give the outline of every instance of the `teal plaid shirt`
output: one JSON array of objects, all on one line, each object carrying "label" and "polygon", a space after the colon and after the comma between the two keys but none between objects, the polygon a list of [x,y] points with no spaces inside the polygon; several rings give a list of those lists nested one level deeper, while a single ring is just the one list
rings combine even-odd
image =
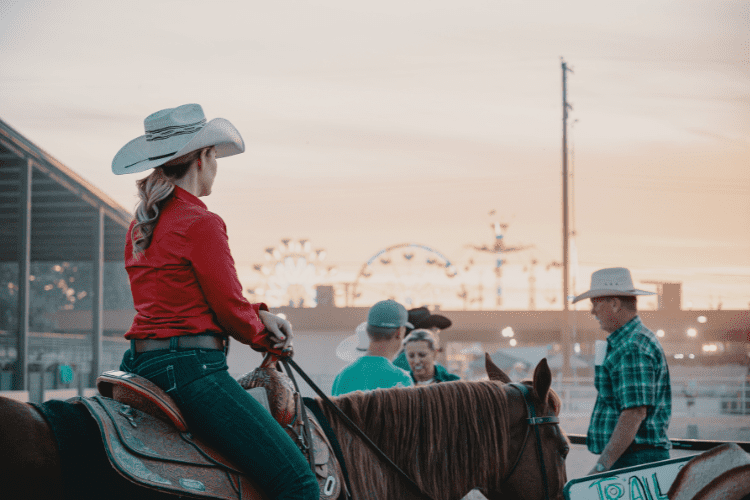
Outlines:
[{"label": "teal plaid shirt", "polygon": [[610,334],[607,339],[607,352],[603,364],[595,367],[595,386],[598,393],[587,433],[587,447],[592,453],[601,454],[610,439],[622,411],[631,407],[647,406],[647,414],[636,434],[633,444],[647,444],[670,449],[671,444],[667,436],[667,431],[671,416],[671,387],[669,371],[663,350],[654,334],[644,326],[637,315],[629,322]]}]

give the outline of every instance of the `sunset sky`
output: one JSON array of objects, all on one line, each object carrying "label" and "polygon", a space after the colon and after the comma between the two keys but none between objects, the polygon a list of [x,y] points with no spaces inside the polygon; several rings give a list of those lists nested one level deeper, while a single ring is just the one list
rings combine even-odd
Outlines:
[{"label": "sunset sky", "polygon": [[[683,306],[748,308],[750,296],[750,2],[712,0],[560,1],[440,0],[216,2],[139,0],[54,2],[6,0],[0,3],[0,118],[131,211],[136,202],[134,176],[113,176],[110,161],[122,145],[143,133],[143,118],[160,109],[197,101],[210,119],[221,116],[233,122],[248,144],[245,154],[221,160],[213,195],[203,200],[227,222],[232,251],[244,281],[251,281],[251,264],[263,262],[263,250],[285,238],[308,238],[314,247],[327,249],[326,263],[337,266],[341,279],[353,280],[362,264],[384,247],[411,242],[434,248],[460,266],[473,255],[466,245],[492,244],[491,221],[508,223],[507,244],[535,246],[509,256],[506,275],[507,307],[522,308],[528,301],[523,267],[534,257],[539,261],[539,307],[560,307],[542,299],[560,291],[560,271],[544,267],[562,258],[561,167],[562,120],[561,57],[574,69],[568,77],[568,98],[571,105],[569,140],[574,183],[573,218],[579,264],[577,292],[586,291],[591,270],[621,265],[632,269],[638,286],[655,289],[642,281],[683,281]],[[491,255],[476,258],[492,273]]]}]

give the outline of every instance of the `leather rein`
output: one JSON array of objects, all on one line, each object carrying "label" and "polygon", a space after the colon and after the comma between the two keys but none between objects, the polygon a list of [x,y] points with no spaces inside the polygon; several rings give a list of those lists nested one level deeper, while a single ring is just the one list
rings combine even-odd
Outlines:
[{"label": "leather rein", "polygon": [[288,365],[292,366],[306,382],[335,414],[345,423],[348,428],[368,445],[378,457],[399,473],[409,488],[423,500],[433,500],[432,497],[422,490],[411,477],[394,463],[350,418],[336,405],[331,401],[297,364],[291,357],[280,358],[280,359],[297,389],[296,382]]},{"label": "leather rein", "polygon": [[543,425],[550,424],[559,425],[559,418],[556,416],[536,417],[536,413],[531,398],[529,389],[524,384],[518,383],[507,384],[519,390],[523,396],[526,405],[528,418],[526,420],[528,425],[522,446],[519,452],[515,462],[510,471],[502,482],[503,483],[507,482],[515,471],[523,455],[532,426],[535,432],[537,453],[539,457],[545,496],[545,500],[549,500],[549,487],[544,458],[542,451],[541,440],[539,429],[539,425]]}]

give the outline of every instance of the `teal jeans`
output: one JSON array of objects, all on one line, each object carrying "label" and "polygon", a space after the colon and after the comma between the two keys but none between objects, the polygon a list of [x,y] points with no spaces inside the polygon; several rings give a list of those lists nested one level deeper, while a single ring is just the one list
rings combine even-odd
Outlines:
[{"label": "teal jeans", "polygon": [[182,349],[174,348],[134,354],[130,349],[124,355],[120,369],[149,379],[170,395],[175,401],[192,432],[203,439],[225,455],[244,471],[273,499],[318,500],[319,487],[307,461],[291,439],[265,408],[247,393],[228,373],[225,353],[221,350],[205,349]]},{"label": "teal jeans", "polygon": [[649,463],[658,461],[667,460],[670,458],[669,450],[662,448],[653,448],[651,449],[643,449],[636,451],[626,451],[613,465],[610,470],[620,469]]}]

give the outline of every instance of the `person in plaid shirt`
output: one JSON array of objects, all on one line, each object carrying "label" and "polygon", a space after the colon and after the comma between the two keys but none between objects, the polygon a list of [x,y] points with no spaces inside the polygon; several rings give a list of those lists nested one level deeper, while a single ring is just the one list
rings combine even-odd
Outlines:
[{"label": "person in plaid shirt", "polygon": [[592,312],[603,330],[609,333],[606,341],[596,341],[595,384],[598,393],[587,435],[587,446],[590,452],[601,455],[590,474],[668,459],[671,444],[666,434],[671,416],[671,386],[669,372],[664,352],[655,335],[643,325],[637,313],[636,296],[654,294],[634,288],[629,270],[622,268],[607,268],[592,273],[591,290],[574,298],[573,303],[589,298],[592,304]]}]

